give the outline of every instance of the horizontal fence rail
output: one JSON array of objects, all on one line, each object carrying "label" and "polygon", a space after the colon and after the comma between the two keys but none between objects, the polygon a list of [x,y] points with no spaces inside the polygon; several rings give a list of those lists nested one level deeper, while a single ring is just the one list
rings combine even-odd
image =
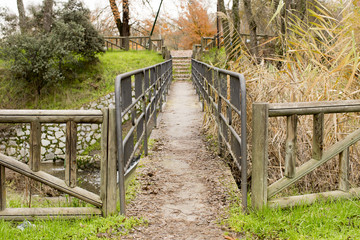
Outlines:
[{"label": "horizontal fence rail", "polygon": [[161,52],[164,45],[164,39],[152,39],[151,37],[147,36],[130,36],[126,37],[116,36],[108,36],[104,37],[106,49],[113,49],[134,50],[153,50],[159,52]]},{"label": "horizontal fence rail", "polygon": [[[257,103],[253,104],[253,118],[252,183],[252,203],[254,207],[258,209],[266,205],[277,207],[284,207],[313,202],[320,198],[348,198],[360,195],[360,188],[356,188],[350,189],[348,180],[349,172],[349,147],[353,145],[360,140],[360,129],[353,132],[343,139],[324,150],[324,114],[360,112],[360,101],[356,100],[350,100],[348,101],[308,102],[290,103]],[[272,199],[277,193],[294,184],[303,177],[330,160],[339,155],[340,166],[338,191],[310,194],[276,199]],[[285,166],[284,177],[269,186],[267,178],[268,174],[268,139],[269,117],[287,117],[287,134],[285,146]],[[303,115],[313,115],[313,131],[312,154],[311,159],[302,165],[296,168],[296,141],[298,116]]]},{"label": "horizontal fence rail", "polygon": [[117,76],[115,84],[116,117],[118,152],[118,159],[119,173],[118,177],[120,197],[121,214],[125,214],[125,196],[124,173],[130,171],[140,157],[142,147],[147,156],[148,148],[148,138],[152,125],[156,126],[157,116],[158,111],[161,111],[163,103],[164,102],[172,80],[172,59],[165,62],[149,67],[137,70]]},{"label": "horizontal fence rail", "polygon": [[[94,215],[100,215],[107,216],[116,213],[116,180],[111,183],[111,179],[116,179],[116,160],[115,117],[115,109],[110,109],[106,108],[102,110],[0,110],[0,123],[29,123],[30,127],[29,150],[30,156],[28,165],[10,157],[0,153],[0,219],[12,220],[31,219],[35,217],[43,218],[44,216],[49,217],[61,217],[65,218],[88,217]],[[6,208],[5,172],[5,168],[8,168],[32,179],[45,184],[69,195],[80,199],[102,209],[90,208],[44,208],[29,210]],[[102,124],[102,142],[101,146],[102,150],[101,167],[101,191],[100,196],[77,186],[77,162],[76,158],[77,140],[77,123],[91,123]],[[42,139],[41,124],[47,123],[66,123],[65,170],[65,181],[62,180],[40,170],[41,156],[41,137]]]},{"label": "horizontal fence rail", "polygon": [[[241,173],[241,182],[242,204],[245,210],[247,207],[247,143],[246,120],[246,92],[245,79],[241,74],[217,68],[211,66],[193,59],[192,60],[192,79],[198,95],[204,106],[205,101],[211,113],[215,116],[218,129],[219,152],[221,152],[221,145],[223,143],[232,156],[237,167]],[[234,127],[235,119],[238,123],[240,120],[240,126]]]}]

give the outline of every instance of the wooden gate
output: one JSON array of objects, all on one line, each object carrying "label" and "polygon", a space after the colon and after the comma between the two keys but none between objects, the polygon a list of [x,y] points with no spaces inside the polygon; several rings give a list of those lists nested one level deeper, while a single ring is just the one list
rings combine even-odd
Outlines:
[{"label": "wooden gate", "polygon": [[[0,219],[11,220],[21,220],[26,219],[31,220],[35,218],[40,219],[42,218],[46,219],[55,217],[72,218],[86,217],[96,215],[102,215],[106,216],[116,213],[116,154],[115,109],[103,109],[102,111],[98,110],[0,110],[0,123],[30,123],[30,157],[29,164],[22,163],[15,159],[0,153]],[[93,205],[95,207],[57,208],[6,208],[5,168],[8,168],[25,176],[40,182]],[[76,156],[77,134],[77,123],[93,123],[102,124],[102,139],[101,146],[102,150],[101,169],[101,185],[100,196],[76,186],[77,184],[77,167]],[[40,170],[41,152],[41,124],[45,123],[66,123],[66,128],[65,181],[62,180]]]}]

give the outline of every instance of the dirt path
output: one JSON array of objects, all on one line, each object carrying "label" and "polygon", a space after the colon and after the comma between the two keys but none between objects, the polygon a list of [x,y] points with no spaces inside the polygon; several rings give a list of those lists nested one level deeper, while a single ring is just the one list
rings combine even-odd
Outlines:
[{"label": "dirt path", "polygon": [[148,156],[142,160],[142,167],[138,168],[138,178],[141,184],[141,190],[137,197],[127,208],[127,216],[141,216],[148,220],[148,226],[138,228],[124,239],[224,239],[224,231],[229,231],[218,223],[221,216],[229,203],[229,188],[234,188],[234,182],[228,169],[223,161],[206,149],[206,144],[201,130],[203,115],[192,85],[190,81],[179,81],[172,84],[168,100],[157,129],[153,130],[151,137],[155,142],[153,147]]}]

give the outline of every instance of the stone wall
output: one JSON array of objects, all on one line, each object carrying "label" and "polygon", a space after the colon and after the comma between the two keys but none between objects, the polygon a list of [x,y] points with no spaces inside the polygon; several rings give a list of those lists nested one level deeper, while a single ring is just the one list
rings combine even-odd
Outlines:
[{"label": "stone wall", "polygon": [[[0,131],[0,152],[24,162],[28,162],[29,158],[29,146],[30,124],[20,124],[7,127]],[[42,124],[42,131],[41,150],[42,160],[48,160],[65,159],[65,152],[66,136],[65,134],[66,124]],[[85,149],[94,144],[101,138],[101,124],[78,124],[77,128],[78,132],[77,137],[78,138],[77,145],[77,153],[79,154],[83,153]],[[114,107],[115,101],[114,93],[111,93],[103,97],[82,107],[81,110],[94,109],[100,110],[106,107]]]}]

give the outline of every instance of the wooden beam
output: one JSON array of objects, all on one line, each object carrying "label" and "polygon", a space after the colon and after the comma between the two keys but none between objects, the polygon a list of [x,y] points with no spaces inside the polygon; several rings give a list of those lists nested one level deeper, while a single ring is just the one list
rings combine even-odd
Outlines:
[{"label": "wooden beam", "polygon": [[66,167],[65,172],[65,180],[66,184],[70,187],[75,187],[77,183],[77,163],[76,159],[77,137],[77,126],[75,122],[71,121],[68,121],[66,125],[66,146],[65,163]]},{"label": "wooden beam", "polygon": [[89,218],[95,216],[101,216],[101,210],[97,208],[89,207],[71,207],[65,208],[8,208],[0,212],[0,219],[8,221],[21,221],[25,220],[32,221],[37,220],[62,219],[70,219]]},{"label": "wooden beam", "polygon": [[320,113],[318,114],[314,114],[313,117],[313,137],[312,154],[312,158],[317,160],[321,159],[323,153],[324,141],[324,113]]},{"label": "wooden beam", "polygon": [[115,109],[103,109],[104,117],[104,121],[102,127],[102,152],[101,175],[101,198],[103,202],[103,214],[105,217],[116,213],[117,195],[117,162],[116,153],[117,155],[116,146],[116,133],[115,129],[116,125],[115,118]]},{"label": "wooden beam", "polygon": [[280,208],[291,207],[299,205],[305,205],[314,203],[316,201],[332,199],[336,200],[339,199],[348,199],[355,198],[360,196],[360,188],[353,188],[355,189],[351,189],[349,192],[337,191],[333,191],[320,193],[308,194],[304,195],[296,196],[285,197],[268,201],[268,206],[271,207],[278,207]]},{"label": "wooden beam", "polygon": [[290,178],[294,177],[295,173],[296,163],[296,157],[297,149],[296,145],[297,133],[297,115],[287,116],[287,137],[286,142],[285,169],[285,176],[289,178]]},{"label": "wooden beam", "polygon": [[99,110],[0,110],[0,123],[28,123],[38,121],[41,123],[65,123],[69,121],[73,121],[79,123],[102,123],[102,112]]},{"label": "wooden beam", "polygon": [[72,196],[80,199],[95,206],[100,207],[102,206],[102,202],[99,196],[91,192],[84,189],[78,187],[72,188],[68,187],[63,180],[57,178],[49,174],[42,171],[35,172],[30,169],[28,165],[20,162],[13,158],[0,153],[0,164],[14,171],[24,175],[30,178],[43,183],[60,191],[68,194]]},{"label": "wooden beam", "polygon": [[252,155],[252,181],[251,185],[252,191],[252,203],[255,208],[258,209],[262,208],[267,202],[267,184],[268,148],[268,103],[254,103],[253,106],[253,135],[252,144],[253,148]]},{"label": "wooden beam", "polygon": [[40,170],[41,152],[41,125],[39,121],[33,121],[35,122],[31,122],[30,131],[30,158],[29,162],[30,164],[30,168],[35,172]]},{"label": "wooden beam", "polygon": [[5,210],[6,208],[6,187],[5,178],[6,180],[5,171],[5,167],[1,165],[0,166],[0,211]]},{"label": "wooden beam", "polygon": [[284,116],[295,115],[293,114],[302,115],[310,115],[322,113],[337,113],[356,112],[360,112],[360,100],[347,100],[345,101],[333,101],[311,102],[284,103],[275,103],[269,104],[269,117]]},{"label": "wooden beam", "polygon": [[[350,134],[341,141],[336,143],[329,148],[325,153],[324,151],[322,158],[319,160],[312,159],[305,163],[301,166],[296,169],[296,173],[293,179],[288,178],[284,177],[279,180],[268,187],[267,193],[269,198],[270,198],[281,191],[285,188],[291,185],[296,182],[303,177],[325,163],[355,143],[360,140],[360,129]],[[253,153],[254,151],[256,149],[253,149]]]},{"label": "wooden beam", "polygon": [[339,158],[340,163],[339,166],[339,190],[344,191],[348,191],[349,189],[349,148],[347,148],[342,152],[340,153]]}]

